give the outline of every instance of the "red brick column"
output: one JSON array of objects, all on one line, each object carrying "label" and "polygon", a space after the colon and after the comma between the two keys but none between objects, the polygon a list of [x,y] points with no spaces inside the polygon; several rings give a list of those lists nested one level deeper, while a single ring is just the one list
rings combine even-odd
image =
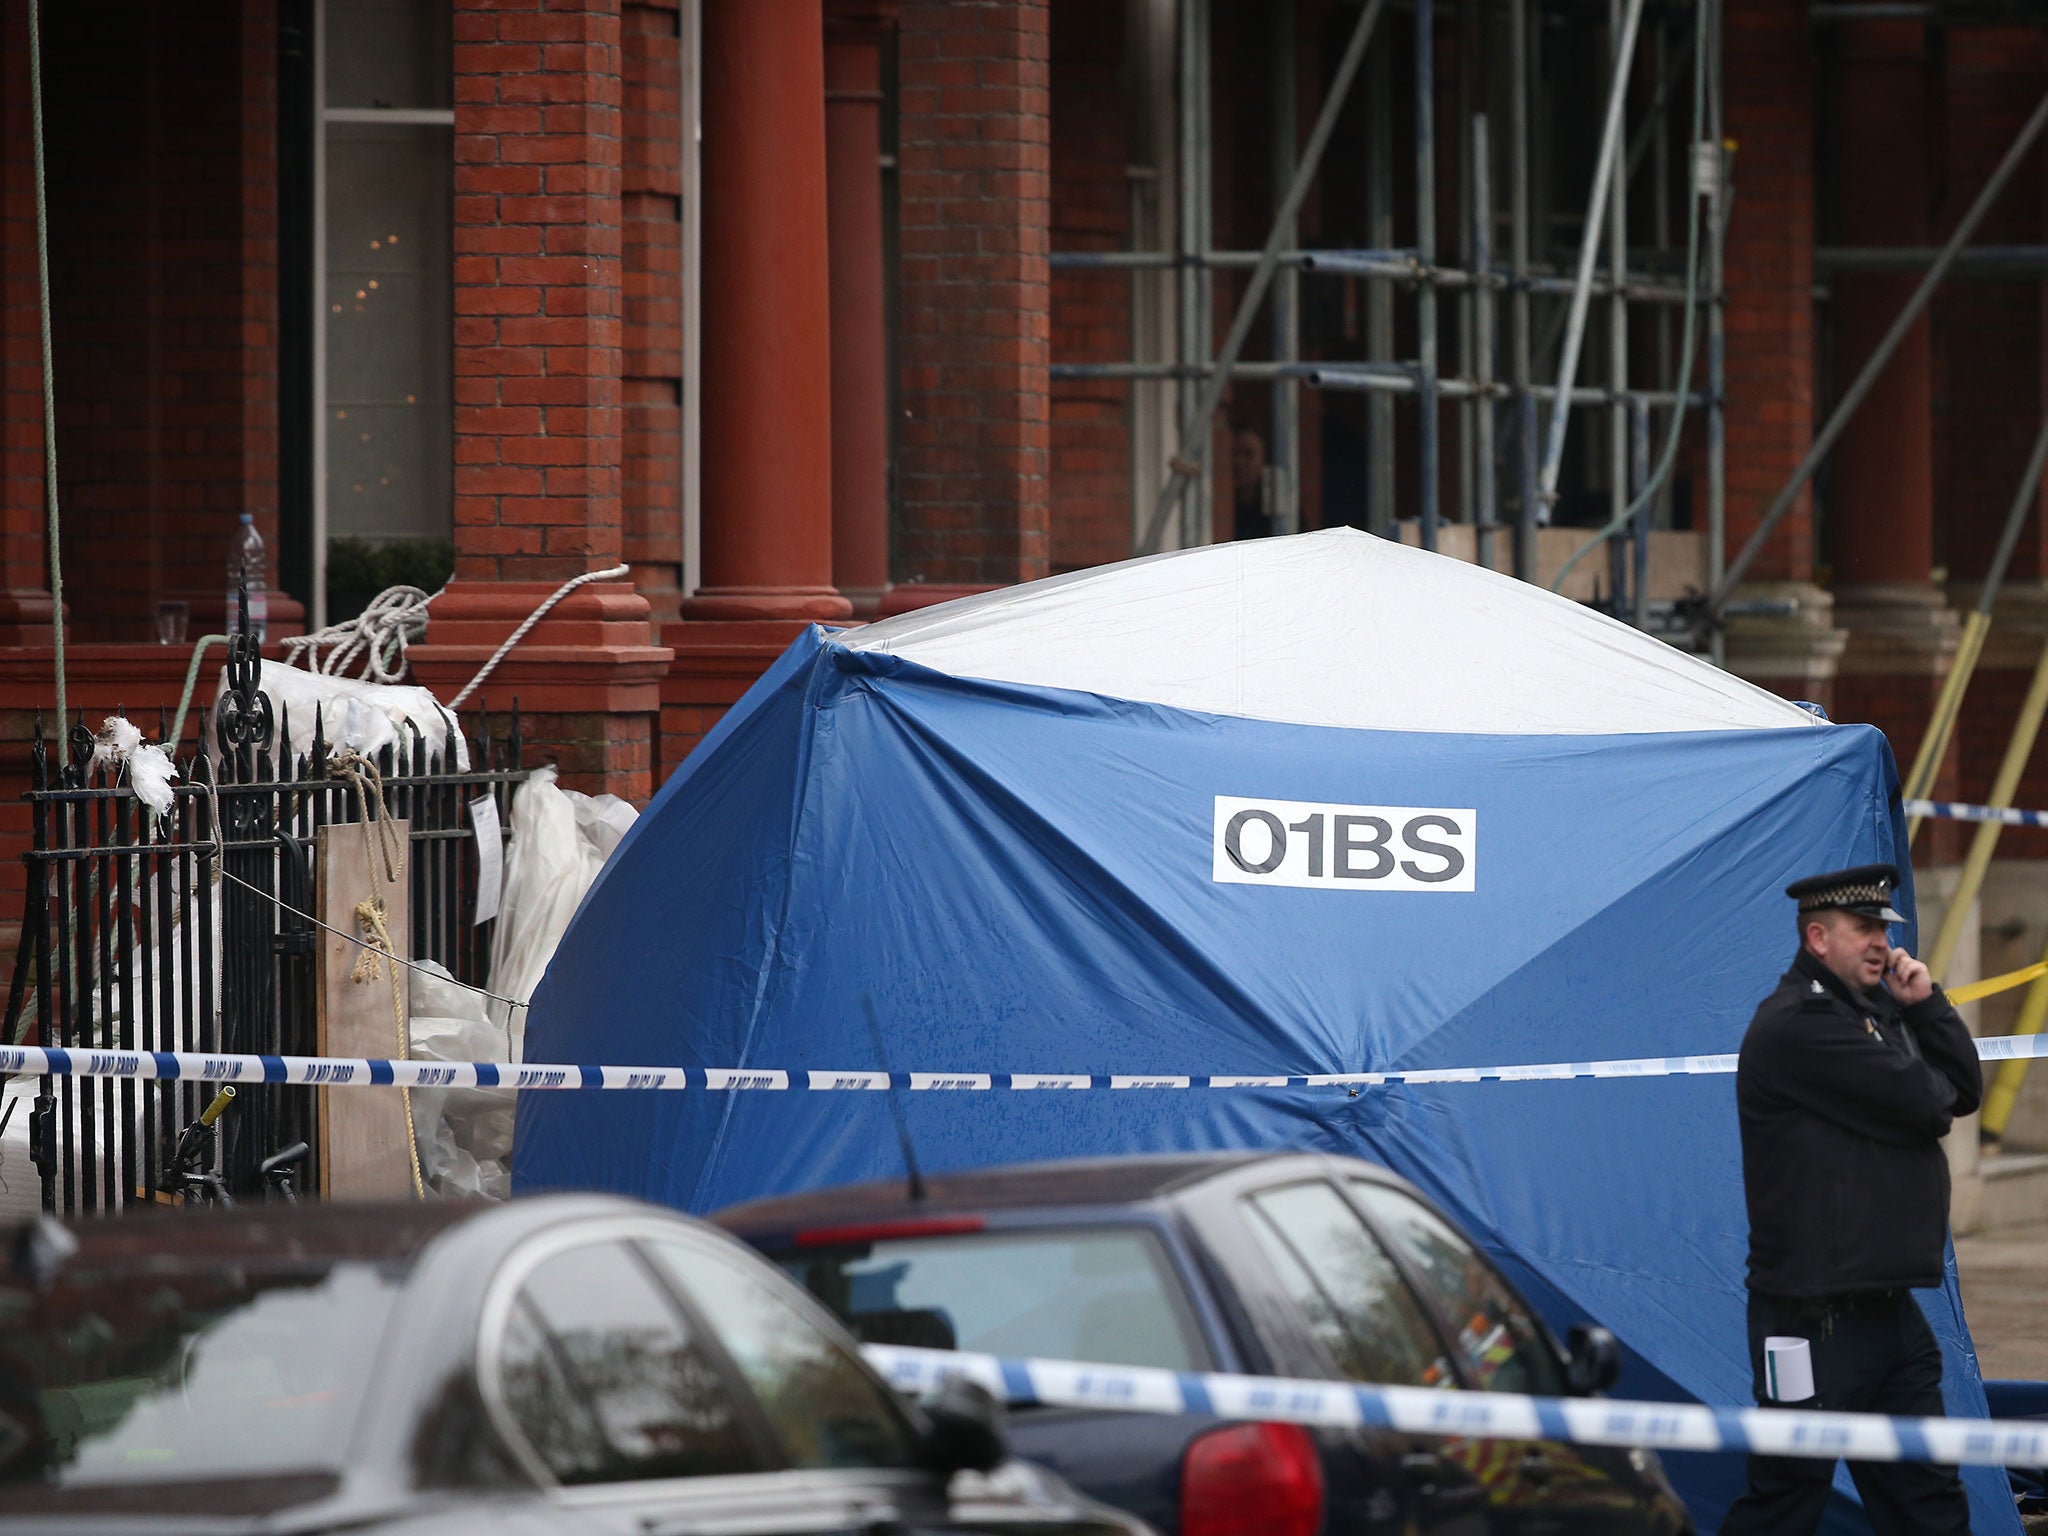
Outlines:
[{"label": "red brick column", "polygon": [[895,0],[828,0],[825,39],[825,79],[831,378],[832,551],[834,583],[862,617],[874,614],[889,583],[890,532],[888,492],[887,347],[881,168],[882,57],[896,13]]},{"label": "red brick column", "polygon": [[[1974,603],[2048,403],[2048,312],[2037,283],[1966,281],[1949,283],[1938,299],[1936,495],[1953,603],[1965,610]],[[2048,40],[2036,28],[2014,26],[1951,30],[1946,48],[1945,224],[1951,224],[1983,184],[2048,85]],[[2035,513],[2021,534],[1958,728],[1958,798],[1985,799],[2048,631],[2048,527],[2037,492]],[[1977,244],[2039,244],[2048,228],[2048,156],[2037,146],[1979,229]],[[2048,831],[2008,827],[1998,845],[1999,861],[2048,857]],[[2017,804],[2037,807],[2048,792],[2048,754],[2035,752],[2022,779]],[[1987,966],[2000,920],[1995,880],[1984,911]],[[2019,945],[2032,960],[2040,949],[2037,927]]]},{"label": "red brick column", "polygon": [[981,586],[1033,579],[1048,570],[1050,291],[1049,273],[1050,175],[1049,25],[1047,0],[906,0],[899,28],[900,294],[901,419],[899,426],[897,576],[904,581]]},{"label": "red brick column", "polygon": [[[1810,444],[1814,428],[1812,301],[1814,227],[1814,61],[1809,7],[1800,0],[1728,0],[1724,13],[1724,125],[1738,147],[1732,162],[1736,193],[1727,239],[1726,372],[1727,554],[1740,550]],[[1828,705],[1843,636],[1831,626],[1829,596],[1813,585],[1814,545],[1811,491],[1803,491],[1749,572],[1745,596],[1796,605],[1788,615],[1730,622],[1726,653],[1730,669],[1778,691]]]},{"label": "red brick column", "polygon": [[[455,579],[433,607],[427,641],[411,652],[415,674],[445,698],[453,695],[492,651],[563,579],[620,563],[622,414],[621,137],[621,0],[460,0],[456,16],[455,347]],[[519,699],[537,756],[555,756],[569,784],[643,799],[652,789],[653,725],[667,652],[654,645],[646,601],[620,583],[585,588],[557,607],[495,674],[486,691],[495,708]]]},{"label": "red brick column", "polygon": [[820,0],[708,0],[703,17],[705,219],[703,285],[702,586],[684,605],[685,618],[740,621],[845,618],[851,609],[831,585],[831,430],[822,14]]},{"label": "red brick column", "polygon": [[[1959,635],[1957,620],[1934,583],[1932,352],[1930,320],[1924,315],[1907,334],[1846,429],[1834,455],[1828,520],[1837,625],[1850,632],[1835,690],[1835,717],[1873,723],[1885,731],[1902,766],[1912,762]],[[1929,245],[1933,232],[1933,122],[1925,24],[1919,21],[1845,21],[1832,28],[1831,101],[1835,240],[1846,246]],[[1832,283],[1835,375],[1841,388],[1857,375],[1910,297],[1921,274],[1840,273]],[[1947,853],[1930,841],[1922,854]]]},{"label": "red brick column", "polygon": [[827,219],[823,14],[820,0],[706,0],[703,21],[703,273],[701,530],[702,586],[682,604],[683,621],[664,628],[677,657],[662,688],[661,772],[665,775],[807,622],[849,618],[852,607],[833,587],[831,321]]}]

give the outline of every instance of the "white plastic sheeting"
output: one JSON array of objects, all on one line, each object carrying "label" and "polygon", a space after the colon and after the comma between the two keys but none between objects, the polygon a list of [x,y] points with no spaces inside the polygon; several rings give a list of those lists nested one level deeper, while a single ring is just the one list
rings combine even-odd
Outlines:
[{"label": "white plastic sheeting", "polygon": [[1345,529],[1177,551],[1039,581],[899,616],[832,638],[852,650],[890,653],[947,674],[1040,687],[1068,689],[1209,713],[1281,722],[1380,730],[1485,734],[1617,734],[1815,726],[1816,720],[1798,707],[1574,601],[1480,567]]},{"label": "white plastic sheeting", "polygon": [[[312,672],[266,660],[262,663],[260,687],[269,696],[280,725],[289,722],[291,750],[302,755],[311,750],[318,711],[322,733],[331,749],[350,748],[371,757],[390,744],[410,752],[415,737],[423,737],[429,753],[439,753],[452,732],[455,747],[455,771],[466,772],[470,766],[468,746],[452,715],[426,687],[375,684]],[[215,701],[226,691],[226,677],[223,670]]]},{"label": "white plastic sheeting", "polygon": [[[615,796],[590,796],[560,788],[554,767],[536,768],[514,794],[501,902],[493,940],[492,992],[523,1002],[530,998],[572,917],[612,851],[637,816],[631,805]],[[515,1061],[521,1059],[526,1012],[493,1004],[492,1010],[510,1030]]]},{"label": "white plastic sheeting", "polygon": [[[517,1090],[454,1087],[411,1089],[413,1115],[423,1173],[434,1192],[446,1197],[477,1196],[499,1199],[509,1196],[509,1163]],[[422,1060],[507,1062],[511,1057],[507,1030],[490,1019],[482,995],[456,981],[445,968],[434,962],[419,962],[411,977],[409,1033],[412,1056]]]}]

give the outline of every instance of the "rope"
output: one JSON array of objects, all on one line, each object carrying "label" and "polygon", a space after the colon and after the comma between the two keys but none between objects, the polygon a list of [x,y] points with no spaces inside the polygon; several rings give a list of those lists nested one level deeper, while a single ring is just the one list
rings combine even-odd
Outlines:
[{"label": "rope", "polygon": [[[389,978],[399,1061],[409,1060],[409,1030],[400,986],[396,952],[386,924],[386,908],[383,899],[374,896],[358,903],[353,911],[357,924],[369,937],[350,972],[351,983],[365,984],[384,972]],[[410,1171],[415,1198],[424,1200],[425,1194],[410,1086],[401,1086],[400,1093],[405,1121]],[[386,967],[380,958],[394,962]]]},{"label": "rope", "polygon": [[374,827],[377,845],[383,856],[386,884],[396,883],[404,869],[404,847],[386,805],[380,774],[374,763],[354,749],[345,749],[329,762],[327,772],[330,778],[339,779],[352,786],[356,795],[360,820],[366,828],[366,837]]},{"label": "rope", "polygon": [[28,0],[29,53],[42,368],[46,498],[46,536],[51,585],[57,722],[58,760],[60,768],[68,765],[68,755],[64,601],[59,530],[59,490],[57,474],[56,411],[48,246],[48,234],[38,0]]},{"label": "rope", "polygon": [[[275,894],[264,890],[230,871],[217,870],[216,878],[227,880],[268,901],[281,910],[327,933],[353,943],[367,947],[361,937],[342,930],[289,906]],[[437,969],[393,955],[395,963],[445,984],[453,984],[490,1002],[500,1003],[513,1008],[529,1008],[531,1003],[499,995],[452,977]]]},{"label": "rope", "polygon": [[408,643],[425,635],[430,597],[422,588],[400,585],[383,590],[357,617],[305,635],[284,639],[284,663],[300,667],[302,656],[310,657],[306,669],[326,675],[343,676],[360,661],[364,679],[381,684],[400,684],[407,678],[406,651]]},{"label": "rope", "polygon": [[629,565],[621,564],[609,569],[586,573],[567,581],[508,636],[479,671],[448,705],[451,710],[458,710],[464,702],[486,679],[506,656],[558,602],[578,588],[588,583],[630,575]]}]

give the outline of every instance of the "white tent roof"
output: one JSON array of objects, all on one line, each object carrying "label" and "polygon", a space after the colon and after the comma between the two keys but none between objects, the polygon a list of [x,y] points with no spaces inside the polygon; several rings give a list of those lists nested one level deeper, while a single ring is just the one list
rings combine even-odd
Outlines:
[{"label": "white tent roof", "polygon": [[1512,577],[1347,528],[1288,537],[1213,545],[1104,566],[934,606],[834,636],[850,649],[891,653],[951,675],[1087,692],[1215,714],[1348,728],[1500,734],[1607,734],[1814,726],[1807,711],[1619,622]]}]

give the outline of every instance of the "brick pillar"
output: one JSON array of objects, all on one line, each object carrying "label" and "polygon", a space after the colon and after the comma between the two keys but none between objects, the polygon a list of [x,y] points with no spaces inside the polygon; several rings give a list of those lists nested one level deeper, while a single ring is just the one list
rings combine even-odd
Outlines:
[{"label": "brick pillar", "polygon": [[888,421],[886,294],[881,173],[882,51],[895,20],[896,0],[828,0],[825,39],[825,76],[828,237],[830,252],[832,546],[834,583],[862,617],[876,612],[889,581]]},{"label": "brick pillar", "polygon": [[704,90],[703,169],[706,209],[703,280],[703,351],[702,586],[682,607],[686,618],[733,621],[843,619],[851,609],[831,585],[831,425],[822,16],[820,0],[708,0],[703,19]]},{"label": "brick pillar", "polygon": [[[622,411],[621,0],[459,0],[456,16],[455,229],[455,578],[433,606],[427,640],[410,652],[415,675],[446,699],[461,687],[502,639],[566,578],[620,563]],[[646,600],[622,582],[585,587],[557,606],[495,673],[485,691],[495,708],[519,700],[536,757],[554,756],[571,786],[643,800],[652,789],[654,719],[667,652],[655,644]]]},{"label": "brick pillar", "polygon": [[[1726,380],[1727,553],[1739,550],[1810,444],[1814,428],[1812,305],[1814,218],[1812,23],[1804,0],[1727,0],[1724,12],[1725,133],[1738,144],[1732,169],[1737,190],[1727,238]],[[1787,695],[1829,705],[1837,659],[1845,637],[1832,627],[1830,596],[1814,585],[1812,500],[1805,490],[1757,559],[1739,596],[1791,605],[1788,613],[1730,621],[1726,654],[1730,670]]]},{"label": "brick pillar", "polygon": [[[1932,363],[1931,324],[1924,315],[1905,337],[1845,431],[1834,455],[1828,522],[1837,625],[1850,631],[1834,693],[1837,719],[1867,721],[1884,730],[1904,771],[1920,742],[1958,638],[1958,623],[1934,582]],[[1923,21],[1864,20],[1835,25],[1829,110],[1835,143],[1833,240],[1847,246],[1931,244],[1933,123]],[[1840,273],[1833,280],[1833,355],[1839,388],[1855,377],[1910,297],[1922,274]]]},{"label": "brick pillar", "polygon": [[663,630],[677,657],[662,688],[661,774],[665,775],[808,622],[847,619],[852,607],[832,585],[832,397],[822,0],[706,0],[703,18],[703,273],[701,530],[702,586],[682,604],[683,621]]},{"label": "brick pillar", "polygon": [[683,546],[683,125],[681,15],[678,0],[627,0],[622,9],[624,90],[622,191],[624,362],[621,508],[623,554],[658,623],[675,618],[681,598]]},{"label": "brick pillar", "polygon": [[[1939,298],[1936,496],[1952,603],[1966,611],[1976,599],[2048,401],[2048,314],[2038,283],[1967,281],[1949,283]],[[2048,85],[2048,40],[2034,27],[1954,28],[1946,41],[1945,223],[1950,224],[1977,193]],[[2037,489],[2034,515],[2024,528],[1994,611],[1994,620],[1958,726],[1958,798],[1980,802],[1987,796],[2048,630],[2048,524]],[[1973,244],[2038,244],[2048,237],[2048,156],[2037,146],[1982,224]],[[2048,830],[2006,828],[1998,844],[1999,864],[2048,857]],[[2048,754],[2036,750],[2018,789],[2017,804],[2040,807],[2048,793]],[[1985,897],[1985,965],[2005,959],[1997,929],[2012,908],[1999,910],[1995,875]],[[2039,919],[2029,911],[2026,936],[2011,945],[2015,965],[2040,955]],[[1987,1000],[1980,1019],[1989,1034],[1994,1019],[2011,1015],[2003,1000]]]},{"label": "brick pillar", "polygon": [[42,388],[26,9],[12,6],[0,18],[0,645],[49,644],[52,610],[46,574]]},{"label": "brick pillar", "polygon": [[[897,577],[957,591],[1036,578],[1048,570],[1050,291],[1050,125],[1047,0],[905,0],[899,28],[900,310],[901,419],[899,424]],[[899,586],[889,603],[899,607],[911,597]]]}]

